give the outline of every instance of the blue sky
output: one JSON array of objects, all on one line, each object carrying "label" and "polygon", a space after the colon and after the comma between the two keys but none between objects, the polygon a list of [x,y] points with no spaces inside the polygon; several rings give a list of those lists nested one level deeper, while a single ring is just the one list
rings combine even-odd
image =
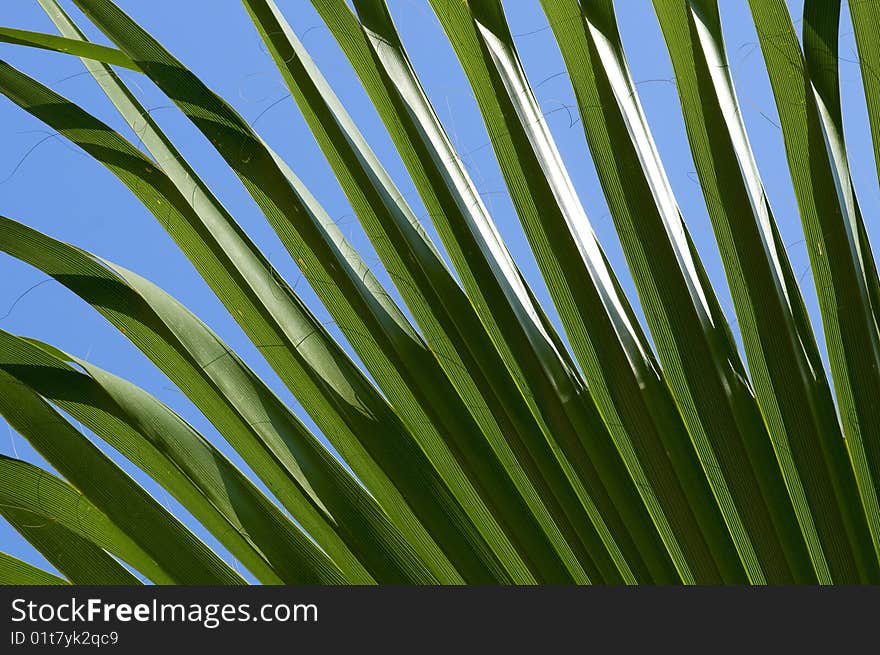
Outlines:
[{"label": "blue sky", "polygon": [[[109,172],[4,98],[0,101],[0,213],[115,261],[151,279],[187,305],[234,347],[311,426],[311,422],[157,222]],[[241,4],[233,0],[118,0],[119,4],[216,91],[232,103],[291,165],[370,263],[379,263]],[[248,471],[207,422],[152,364],[96,312],[43,274],[0,254],[0,329],[41,339],[134,381],[179,412]],[[510,202],[469,87],[426,0],[389,0],[389,6],[427,91],[513,253],[541,299],[551,306]],[[683,215],[726,312],[734,324],[732,304],[686,139],[671,67],[650,0],[617,0],[618,16],[631,70]],[[746,0],[723,0],[721,8],[728,53],[750,137],[774,213],[816,326],[820,321],[772,95]],[[590,158],[562,61],[537,0],[506,1],[509,22],[526,69],[594,228],[635,307],[638,303]],[[320,317],[327,317],[247,193],[206,141],[148,81],[132,72],[122,75],[254,240]],[[420,218],[426,215],[386,133],[345,59],[307,0],[276,0]],[[878,187],[862,87],[848,15],[845,9],[841,33],[841,76],[847,142],[855,184],[873,243],[877,241]],[[0,56],[75,101],[130,138],[135,138],[76,58],[2,44]],[[35,0],[7,0],[0,11],[0,24],[25,29],[55,31]],[[5,523],[0,523],[0,549],[45,567],[49,565]],[[0,419],[0,452],[42,464],[38,455]],[[212,545],[217,546],[164,491],[127,464],[125,468]],[[788,4],[799,29],[802,2],[789,0]],[[94,29],[86,29],[90,37],[104,41]]]}]

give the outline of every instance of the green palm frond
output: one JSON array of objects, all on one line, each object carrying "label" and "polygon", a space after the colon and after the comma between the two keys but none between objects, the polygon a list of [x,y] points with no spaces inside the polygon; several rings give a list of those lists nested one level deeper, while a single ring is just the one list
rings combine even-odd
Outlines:
[{"label": "green palm frond", "polygon": [[[761,179],[729,68],[717,0],[652,0],[675,75],[687,137],[735,308],[735,328],[726,318],[675,197],[629,69],[612,0],[540,0],[571,81],[590,155],[638,295],[628,298],[596,235],[529,81],[500,0],[428,0],[473,92],[512,203],[554,307],[541,308],[432,105],[384,0],[311,0],[365,90],[431,219],[422,223],[274,0],[241,1],[394,287],[351,245],[301,179],[238,112],[110,0],[72,0],[112,45],[92,43],[56,0],[38,0],[60,35],[0,27],[0,42],[77,56],[139,140],[135,144],[78,104],[1,60],[0,93],[106,167],[158,221],[318,428],[315,432],[204,322],[168,292],[120,265],[0,215],[0,251],[43,272],[102,314],[185,395],[251,470],[244,473],[207,437],[145,389],[46,343],[0,330],[0,413],[54,471],[0,455],[0,513],[63,577],[0,552],[0,584],[242,584],[246,578],[186,526],[192,518],[259,582],[267,584],[658,584],[875,583],[880,581],[880,282],[847,159],[837,66],[840,1],[805,0],[802,44],[783,0],[749,0],[774,97],[819,301],[829,373]],[[351,355],[275,268],[115,70],[147,77],[208,141],[253,200],[351,349]],[[880,92],[872,68],[880,59],[873,3],[850,3],[876,154],[880,152]],[[109,455],[112,451],[166,490],[191,517],[174,516]]]}]

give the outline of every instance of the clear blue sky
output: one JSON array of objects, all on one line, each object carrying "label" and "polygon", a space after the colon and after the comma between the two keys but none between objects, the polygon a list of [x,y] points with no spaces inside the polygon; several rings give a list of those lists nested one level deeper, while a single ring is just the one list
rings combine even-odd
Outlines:
[{"label": "clear blue sky", "polygon": [[[4,98],[0,99],[0,213],[119,263],[153,280],[196,312],[234,348],[312,425],[159,224],[109,172]],[[235,0],[116,0],[213,89],[230,101],[290,164],[369,261],[379,263],[241,5]],[[0,329],[42,339],[134,381],[174,408],[247,470],[209,424],[147,359],[85,303],[35,269],[0,254]],[[509,247],[549,309],[550,304],[513,211],[469,87],[426,0],[388,0],[391,10],[435,107],[468,166]],[[735,321],[724,275],[687,144],[671,67],[650,0],[617,0],[619,20],[631,70],[683,214],[730,321]],[[728,55],[761,173],[795,272],[804,274],[802,287],[816,325],[820,322],[774,104],[746,0],[724,0],[721,4]],[[537,0],[513,0],[505,3],[522,59],[594,227],[634,305],[638,304],[589,155],[562,61]],[[326,317],[255,205],[210,146],[149,82],[134,73],[123,75],[241,224],[321,317]],[[390,142],[350,68],[307,0],[276,0],[403,192],[414,189]],[[878,186],[861,83],[848,15],[844,9],[841,44],[841,77],[847,140],[855,183],[872,241],[877,242]],[[130,131],[76,58],[2,44],[0,56],[86,108],[132,139]],[[0,10],[0,25],[53,32],[53,26],[34,0],[6,0]],[[0,549],[51,569],[41,556],[0,519]],[[39,456],[0,419],[0,452],[45,465]],[[217,546],[166,493],[132,466],[124,467],[213,546]],[[802,0],[787,2],[799,29]],[[407,196],[421,218],[426,216],[415,195]],[[104,41],[94,29],[88,29],[89,37]]]}]

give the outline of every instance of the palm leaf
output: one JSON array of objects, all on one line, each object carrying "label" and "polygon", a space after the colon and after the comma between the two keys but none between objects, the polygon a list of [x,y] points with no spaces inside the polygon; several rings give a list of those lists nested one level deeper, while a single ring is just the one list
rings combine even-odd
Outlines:
[{"label": "palm leaf", "polygon": [[[420,219],[274,0],[242,0],[245,9],[396,290],[386,288],[297,175],[239,113],[110,0],[73,0],[112,46],[90,42],[56,0],[37,0],[61,35],[0,27],[0,42],[77,56],[139,140],[136,146],[77,104],[0,60],[0,92],[110,170],[156,218],[313,421],[315,432],[207,324],[165,291],[121,265],[0,216],[0,250],[48,275],[94,308],[179,388],[269,492],[236,467],[214,442],[145,389],[44,342],[0,331],[0,415],[35,448],[46,468],[0,454],[0,513],[64,578],[0,552],[0,581],[15,584],[244,583],[237,564],[266,584],[657,583],[876,582],[880,577],[880,413],[880,278],[851,176],[845,141],[838,63],[840,2],[805,1],[802,46],[782,0],[749,0],[773,91],[818,295],[831,377],[767,197],[728,66],[719,4],[713,0],[653,0],[671,59],[691,152],[733,299],[744,360],[679,209],[631,76],[612,0],[538,0],[566,66],[590,152],[638,297],[630,299],[591,225],[518,54],[502,0],[429,0],[467,77],[517,216],[554,306],[542,308],[444,128],[384,0],[312,0],[385,126],[428,215]],[[243,184],[353,351],[351,356],[273,266],[116,72],[119,67],[151,80],[207,140]],[[850,2],[877,162],[880,172],[880,103],[873,67],[880,59],[873,4]],[[190,518],[177,517],[130,477],[136,466],[179,502]],[[198,523],[226,551],[216,552],[190,528]],[[651,337],[643,331],[633,303],[639,300]]]},{"label": "palm leaf", "polygon": [[[51,464],[72,482],[85,474],[68,469],[74,463],[88,473],[83,491],[97,482],[115,506],[122,507],[125,513],[134,511],[138,524],[145,522],[146,511],[135,511],[138,501],[105,487],[110,476],[121,477],[121,472],[96,478],[90,473],[99,467],[83,460],[86,455],[97,458],[94,448],[40,400],[32,390],[37,390],[90,429],[170,491],[191,512],[259,579],[276,584],[285,581],[339,582],[344,578],[335,566],[225,458],[180,418],[140,389],[88,363],[75,360],[45,344],[30,342],[4,333],[0,335],[8,355],[0,364],[4,381],[14,374],[15,386],[7,382],[9,408],[3,413],[13,426],[24,400],[48,416],[31,425],[57,425],[68,435],[50,439],[39,429],[18,429]],[[57,452],[63,445],[85,452],[76,455]],[[72,366],[73,362],[87,372],[82,373]],[[174,544],[173,535],[166,539]]]},{"label": "palm leaf", "polygon": [[[585,575],[519,463],[503,432],[512,433],[518,417],[509,417],[518,399],[502,404],[489,380],[503,381],[508,375],[487,334],[479,343],[482,326],[464,294],[419,225],[413,213],[274,4],[269,1],[246,2],[250,14],[350,200],[392,279],[421,327],[431,351],[456,389],[486,438],[485,444],[472,436],[477,426],[463,426],[449,431],[464,467],[474,467],[474,474],[498,500],[491,506],[506,514],[505,523],[513,528],[514,537],[525,545],[524,552],[557,551],[566,562],[565,569],[551,559],[536,560],[540,576],[561,581],[583,579]],[[464,408],[449,407],[445,412],[463,413]],[[537,526],[525,519],[534,513]],[[433,379],[442,379],[439,371],[429,375]],[[537,426],[525,425],[532,434]]]},{"label": "palm leaf", "polygon": [[[0,512],[15,526],[36,532],[48,525],[56,524],[97,548],[111,553],[141,572],[156,584],[168,584],[179,583],[187,577],[177,579],[152,558],[147,550],[133,540],[103,512],[72,486],[51,473],[18,459],[0,455]],[[230,567],[224,572],[221,567],[204,578],[195,577],[203,582],[234,584],[244,582]],[[78,552],[78,565],[89,568],[105,566],[116,560],[90,562],[86,552]],[[123,575],[124,568],[116,577],[117,581],[132,577]],[[58,540],[64,533],[55,532],[49,538]]]},{"label": "palm leaf", "polygon": [[[851,577],[856,566],[865,567],[873,558],[870,535],[837,421],[834,405],[819,353],[785,249],[776,232],[775,221],[758,172],[727,67],[717,3],[658,2],[654,3],[671,53],[697,169],[726,269],[757,399],[768,426],[768,430],[820,580]],[[810,471],[811,475],[802,477],[797,471]]]},{"label": "palm leaf", "polygon": [[[813,269],[840,418],[861,495],[870,519],[875,552],[877,548],[877,436],[878,424],[876,394],[880,389],[880,343],[870,289],[877,284],[873,260],[867,245],[849,172],[841,127],[837,76],[821,58],[836,51],[836,37],[825,51],[812,39],[805,40],[806,55],[801,49],[789,15],[781,3],[750,3],[760,40],[779,113],[789,166]],[[827,22],[837,23],[833,2],[830,14],[816,7],[804,15],[820,36],[828,30]]]},{"label": "palm leaf", "polygon": [[[193,584],[241,580],[224,562],[67,421],[32,389],[40,384],[24,385],[7,373],[11,371],[27,379],[32,375],[42,377],[44,364],[38,358],[31,358],[26,346],[19,348],[11,334],[0,331],[0,339],[5,357],[0,379],[2,413],[11,426],[28,439],[38,452],[86,498],[134,541],[140,544],[170,579],[183,584]],[[49,385],[66,391],[72,385],[63,378],[57,381],[49,380]],[[18,372],[23,369],[35,369],[34,373]]]},{"label": "palm leaf", "polygon": [[0,552],[0,584],[7,585],[61,585],[68,584],[66,580],[25,562],[8,554]]}]

